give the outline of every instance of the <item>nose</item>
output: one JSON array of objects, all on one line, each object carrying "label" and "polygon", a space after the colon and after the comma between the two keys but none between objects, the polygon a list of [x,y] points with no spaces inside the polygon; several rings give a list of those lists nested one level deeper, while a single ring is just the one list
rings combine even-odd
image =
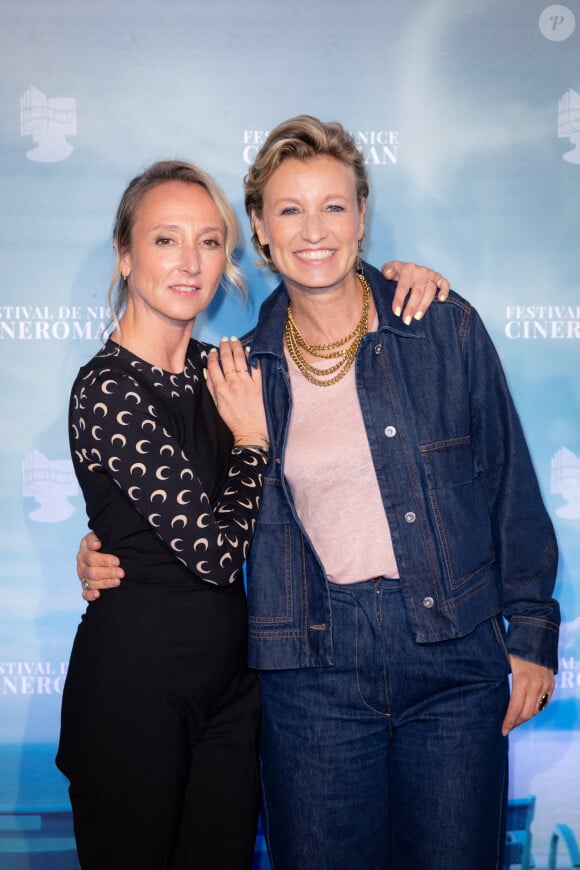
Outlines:
[{"label": "nose", "polygon": [[181,255],[179,269],[182,271],[192,275],[196,274],[200,272],[200,253],[197,245],[184,245],[181,250]]},{"label": "nose", "polygon": [[312,244],[320,242],[325,236],[326,232],[322,215],[316,210],[305,214],[302,229],[302,234],[305,240]]}]

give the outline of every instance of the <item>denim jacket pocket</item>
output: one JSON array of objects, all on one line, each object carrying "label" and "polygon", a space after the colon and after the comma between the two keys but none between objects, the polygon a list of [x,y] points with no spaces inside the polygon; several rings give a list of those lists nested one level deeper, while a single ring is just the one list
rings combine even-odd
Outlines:
[{"label": "denim jacket pocket", "polygon": [[470,436],[419,445],[428,486],[428,498],[451,590],[460,588],[494,560],[494,554],[491,523],[485,499],[479,479],[475,473]]},{"label": "denim jacket pocket", "polygon": [[[293,518],[285,499],[280,481],[274,477],[265,477],[259,514],[254,537],[248,558],[248,619],[250,624],[256,626],[287,627],[293,623],[295,614],[295,603],[293,599],[292,576],[293,572],[292,531]],[[252,582],[253,576],[260,577],[260,581]]]}]

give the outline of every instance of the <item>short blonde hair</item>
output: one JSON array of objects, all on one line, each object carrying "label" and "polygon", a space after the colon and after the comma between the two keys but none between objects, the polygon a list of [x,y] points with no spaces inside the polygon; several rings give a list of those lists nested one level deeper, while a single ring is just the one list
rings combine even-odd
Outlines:
[{"label": "short blonde hair", "polygon": [[351,134],[338,122],[323,122],[313,116],[300,115],[283,122],[270,132],[244,180],[245,207],[252,226],[252,242],[263,262],[273,271],[278,271],[270,256],[269,246],[260,244],[253,222],[254,216],[262,218],[264,190],[271,177],[284,161],[291,158],[304,161],[319,156],[331,156],[354,171],[358,206],[367,199],[369,191],[368,177],[362,156]]},{"label": "short blonde hair", "polygon": [[235,213],[227,198],[213,178],[195,165],[180,160],[167,160],[154,163],[131,181],[123,193],[117,210],[113,233],[113,241],[117,255],[117,263],[109,289],[109,302],[113,322],[117,325],[118,319],[126,304],[127,298],[127,283],[120,272],[119,257],[130,248],[132,230],[135,223],[137,211],[145,195],[153,188],[170,181],[178,181],[202,187],[210,196],[224,221],[225,233],[225,260],[224,275],[225,281],[243,296],[247,295],[243,275],[234,258],[234,253],[239,241],[239,227]]}]

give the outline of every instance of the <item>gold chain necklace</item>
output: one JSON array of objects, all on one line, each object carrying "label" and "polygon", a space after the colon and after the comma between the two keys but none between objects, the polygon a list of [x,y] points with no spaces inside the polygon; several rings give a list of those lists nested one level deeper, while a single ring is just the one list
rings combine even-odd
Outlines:
[{"label": "gold chain necklace", "polygon": [[[368,331],[368,324],[371,292],[369,284],[363,274],[356,272],[363,289],[363,307],[361,319],[352,331],[345,337],[336,341],[324,344],[314,344],[307,342],[298,329],[293,319],[290,304],[287,309],[285,328],[285,338],[290,356],[300,371],[306,379],[317,386],[326,387],[338,382],[347,374],[355,359],[361,339]],[[328,368],[319,368],[308,362],[304,355],[303,350],[320,359],[339,360]]]}]

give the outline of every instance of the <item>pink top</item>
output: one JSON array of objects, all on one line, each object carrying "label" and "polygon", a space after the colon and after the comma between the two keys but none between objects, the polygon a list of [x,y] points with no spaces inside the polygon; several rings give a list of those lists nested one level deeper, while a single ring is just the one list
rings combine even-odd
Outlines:
[{"label": "pink top", "polygon": [[355,385],[354,365],[343,379],[328,387],[318,387],[304,377],[286,352],[293,398],[285,460],[284,472],[292,493],[298,515],[324,567],[329,580],[336,583],[352,583],[380,576],[395,578],[399,576],[390,533],[375,473]]}]

